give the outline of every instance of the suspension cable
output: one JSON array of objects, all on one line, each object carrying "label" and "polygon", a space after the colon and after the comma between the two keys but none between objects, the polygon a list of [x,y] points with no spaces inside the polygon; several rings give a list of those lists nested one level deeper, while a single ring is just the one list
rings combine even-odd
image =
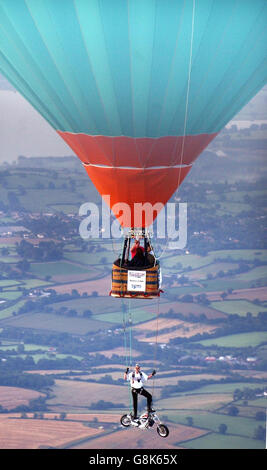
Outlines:
[{"label": "suspension cable", "polygon": [[[157,308],[156,325],[156,332],[154,350],[153,367],[154,370],[156,367],[157,352],[158,344],[158,330],[159,310],[160,302],[160,298],[158,295],[157,304]],[[154,377],[153,375],[152,396],[153,394],[154,396],[155,375]]]}]

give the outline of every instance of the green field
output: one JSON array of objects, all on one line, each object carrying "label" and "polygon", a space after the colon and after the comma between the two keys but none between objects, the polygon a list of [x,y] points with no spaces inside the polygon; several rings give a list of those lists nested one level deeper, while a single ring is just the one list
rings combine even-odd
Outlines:
[{"label": "green field", "polygon": [[3,279],[5,280],[0,280],[0,287],[6,287],[17,286],[21,284],[21,282],[13,280],[14,279]]},{"label": "green field", "polygon": [[220,202],[220,210],[225,213],[228,214],[237,215],[241,212],[250,210],[250,205],[248,204],[237,202],[231,202],[228,201],[224,202]]},{"label": "green field", "polygon": [[82,264],[83,265],[93,265],[98,267],[104,265],[102,264],[106,264],[111,265],[116,258],[116,254],[112,252],[103,250],[104,251],[93,253],[73,252],[69,253],[65,253],[64,257],[70,261]]},{"label": "green field", "polygon": [[[230,435],[223,435],[216,433],[211,433],[207,435],[190,441],[182,443],[182,446],[191,449],[265,449],[265,442],[249,438]],[[178,443],[181,445],[181,442]]]},{"label": "green field", "polygon": [[65,410],[70,412],[71,409],[76,409],[76,412],[81,412],[86,408],[88,413],[88,406],[100,400],[110,401],[116,404],[123,403],[126,407],[129,399],[127,384],[121,386],[117,385],[101,384],[89,382],[83,382],[72,380],[56,380],[52,393],[52,398],[47,401],[50,410],[55,411],[61,406],[63,405]]},{"label": "green field", "polygon": [[[37,350],[48,351],[49,347],[50,346],[45,346],[33,344],[26,344],[22,346],[25,352],[33,351]],[[20,343],[17,343],[13,344],[1,344],[0,347],[1,350],[17,350],[18,346],[20,346]]]},{"label": "green field", "polygon": [[64,203],[60,204],[48,204],[49,209],[52,209],[54,213],[55,212],[62,212],[68,214],[72,213],[73,214],[78,214],[80,204],[80,200],[75,206],[73,203],[65,204]]},{"label": "green field", "polygon": [[237,389],[242,389],[247,388],[256,389],[260,387],[262,388],[263,387],[267,385],[267,382],[261,381],[261,383],[243,382],[239,382],[220,384],[212,384],[203,386],[197,389],[196,393],[201,394],[209,394],[226,393],[233,394],[233,392]]},{"label": "green field", "polygon": [[249,404],[250,406],[263,407],[266,409],[267,409],[267,396],[263,396],[265,397],[260,397],[255,400],[249,400]]},{"label": "green field", "polygon": [[20,257],[15,255],[10,255],[4,256],[0,255],[0,262],[3,263],[9,263],[7,264],[17,263],[20,259]]},{"label": "green field", "polygon": [[193,419],[193,425],[200,428],[209,430],[214,432],[218,432],[220,423],[223,423],[227,425],[227,434],[234,434],[240,436],[252,438],[253,437],[254,431],[260,423],[256,419],[236,416],[234,417],[219,413],[203,412],[195,411],[184,413],[177,411],[169,415],[170,419],[178,423],[183,424],[187,424],[188,422],[186,418],[190,415]]},{"label": "green field", "polygon": [[211,302],[211,306],[216,309],[223,312],[230,314],[237,314],[241,316],[245,316],[249,312],[253,315],[258,315],[259,312],[267,312],[267,308],[261,305],[258,305],[246,300],[225,300],[223,301],[217,301]]},{"label": "green field", "polygon": [[[24,304],[26,301],[27,300],[22,300],[9,307],[5,308],[2,310],[0,310],[0,320],[5,319],[9,317],[12,317],[13,312],[17,312]],[[15,318],[14,316],[13,318]]]},{"label": "green field", "polygon": [[[141,322],[147,321],[153,318],[155,318],[155,312],[148,312],[142,309],[135,309],[131,311],[132,324],[134,325],[137,324]],[[103,321],[110,322],[115,324],[122,325],[123,317],[123,316],[122,312],[110,312],[112,313],[98,314],[99,315],[92,317],[94,318]],[[128,314],[127,317],[128,319]]]},{"label": "green field", "polygon": [[69,317],[61,315],[57,315],[41,313],[30,313],[5,319],[5,326],[12,326],[18,328],[29,328],[39,330],[43,330],[59,332],[64,332],[74,334],[84,335],[90,332],[98,331],[100,329],[104,329],[110,327],[110,324],[106,322],[97,320],[77,317]]},{"label": "green field", "polygon": [[4,291],[0,292],[0,299],[11,300],[15,300],[21,296],[22,294],[22,292],[20,291],[13,290],[11,291]]},{"label": "green field", "polygon": [[267,332],[253,332],[249,333],[244,333],[240,334],[228,335],[223,337],[200,341],[198,342],[204,346],[210,346],[215,345],[219,347],[231,347],[235,348],[250,347],[256,347],[260,344],[267,341]]},{"label": "green field", "polygon": [[47,287],[51,285],[51,283],[47,281],[45,281],[38,279],[34,279],[35,278],[31,279],[27,279],[23,280],[22,287],[28,289],[33,289],[37,287]]},{"label": "green field", "polygon": [[206,278],[208,274],[212,274],[214,277],[218,273],[222,271],[224,272],[228,272],[229,270],[233,270],[238,268],[238,264],[236,263],[224,262],[215,262],[211,264],[200,267],[202,268],[195,269],[186,273],[185,275],[190,279],[206,279]]},{"label": "green field", "polygon": [[[161,259],[161,264],[163,268],[174,269],[177,273],[182,271],[190,266],[194,269],[200,268],[213,262],[214,258],[212,255],[202,256],[192,254],[184,255],[177,255],[175,253],[168,255],[166,251],[166,256]],[[181,267],[176,266],[181,263]]]},{"label": "green field", "polygon": [[44,277],[48,275],[52,276],[63,275],[67,275],[69,276],[77,274],[88,274],[88,278],[90,275],[88,268],[80,266],[67,262],[61,261],[57,262],[35,263],[31,263],[30,272],[35,275],[40,277]]},{"label": "green field", "polygon": [[[243,289],[251,287],[251,282],[247,281],[242,281],[238,279],[225,278],[219,278],[212,280],[201,280],[201,285],[197,286],[184,286],[174,287],[168,288],[167,292],[172,294],[179,295],[184,295],[188,293],[191,294],[195,293],[218,292],[226,291],[229,289]],[[186,277],[187,273],[184,273]],[[164,275],[164,270],[162,274]],[[164,276],[163,280],[164,282]]]},{"label": "green field", "polygon": [[101,296],[93,297],[91,296],[83,298],[80,297],[73,299],[67,301],[57,302],[50,304],[53,309],[58,310],[63,307],[70,309],[75,309],[78,315],[82,315],[85,310],[90,310],[95,315],[97,315],[97,319],[100,319],[100,315],[104,312],[108,315],[111,313],[120,313],[122,316],[121,309],[121,304],[120,300],[116,299],[116,300],[108,296]]},{"label": "green field", "polygon": [[35,364],[37,364],[39,360],[46,359],[48,359],[52,361],[56,361],[58,359],[66,359],[69,357],[76,359],[80,361],[83,359],[81,356],[73,355],[74,354],[69,355],[65,354],[57,354],[54,356],[47,355],[44,351],[44,353],[40,353],[36,354],[37,353],[32,354],[28,353],[29,354],[19,354],[15,357],[19,357],[24,360],[30,355],[32,358]]},{"label": "green field", "polygon": [[[195,393],[174,394],[170,397],[161,399],[156,404],[157,408],[161,410],[162,414],[169,410],[187,410],[188,413],[192,412],[192,410],[201,410],[214,411],[232,402],[232,394],[228,392],[227,393],[222,390],[218,389],[218,393],[208,393],[202,392],[204,387],[198,389]],[[156,393],[156,397],[158,396]]]},{"label": "green field", "polygon": [[248,272],[238,275],[239,279],[243,281],[254,281],[258,279],[267,279],[267,266],[265,265],[263,266],[259,266],[253,269],[252,269]]},{"label": "green field", "polygon": [[[50,206],[61,204],[66,207],[69,202],[73,208],[77,204],[76,214],[78,213],[78,209],[81,203],[83,202],[81,197],[76,193],[71,193],[68,191],[60,188],[60,189],[51,190],[49,189],[27,189],[26,194],[21,196],[19,195],[22,206],[27,208],[29,211],[34,212],[46,211],[50,209]],[[73,212],[71,209],[67,212]]]},{"label": "green field", "polygon": [[[245,261],[250,262],[256,259],[267,262],[267,250],[253,250],[246,249],[242,250],[226,250],[210,251],[207,256],[202,256],[193,254],[181,255],[177,255],[175,252],[169,255],[168,250],[162,260],[162,266],[171,269],[176,269],[178,262],[183,266],[177,271],[181,271],[186,268],[190,266],[194,269],[198,269],[204,266],[209,265],[215,262],[219,259],[221,260],[234,261]],[[262,266],[259,268],[265,268]],[[266,273],[266,266],[265,271]]]},{"label": "green field", "polygon": [[212,251],[208,253],[212,256],[213,255],[217,258],[230,258],[236,261],[253,261],[254,259],[258,259],[262,261],[267,262],[267,249],[254,250],[250,249],[238,249],[236,250],[224,250]]}]

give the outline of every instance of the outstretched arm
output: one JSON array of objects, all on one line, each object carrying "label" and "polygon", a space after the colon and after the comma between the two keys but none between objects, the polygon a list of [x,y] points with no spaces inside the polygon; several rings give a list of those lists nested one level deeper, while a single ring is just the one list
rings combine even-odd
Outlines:
[{"label": "outstretched arm", "polygon": [[154,371],[148,376],[148,379],[152,378],[156,373],[156,370],[152,370]]}]

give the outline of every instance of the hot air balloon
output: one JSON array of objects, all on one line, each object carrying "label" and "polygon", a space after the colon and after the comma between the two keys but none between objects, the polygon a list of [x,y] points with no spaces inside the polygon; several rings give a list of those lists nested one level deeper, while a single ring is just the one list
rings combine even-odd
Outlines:
[{"label": "hot air balloon", "polygon": [[[80,158],[90,178],[101,195],[110,195],[110,208],[116,207],[116,214],[122,225],[132,231],[128,238],[135,235],[136,224],[133,217],[135,203],[165,204],[183,181],[198,156],[228,122],[266,83],[267,73],[266,49],[267,39],[267,2],[262,0],[25,0],[0,0],[0,71],[12,84],[42,115]],[[148,219],[139,218],[138,228],[144,230],[152,223],[155,216],[154,211]],[[130,217],[121,220],[119,208],[125,202],[131,209]],[[128,289],[122,283],[120,265],[118,284],[120,288],[113,295],[126,295]],[[159,295],[156,271],[151,277],[152,295]]]}]

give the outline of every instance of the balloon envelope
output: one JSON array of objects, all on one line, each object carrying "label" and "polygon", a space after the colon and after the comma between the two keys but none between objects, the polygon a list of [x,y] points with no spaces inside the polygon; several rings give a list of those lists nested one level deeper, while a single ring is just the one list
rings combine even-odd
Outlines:
[{"label": "balloon envelope", "polygon": [[[263,0],[132,0],[127,2],[123,0],[0,0],[0,70],[17,89],[42,115],[69,145],[82,161],[90,178],[102,195],[110,195],[110,205],[126,201],[132,209],[135,203],[166,203],[190,170],[195,159],[226,124],[266,83],[267,73],[266,53],[267,35],[267,2]],[[134,226],[132,218],[121,225]],[[154,215],[148,220],[141,225],[151,225]]]}]

